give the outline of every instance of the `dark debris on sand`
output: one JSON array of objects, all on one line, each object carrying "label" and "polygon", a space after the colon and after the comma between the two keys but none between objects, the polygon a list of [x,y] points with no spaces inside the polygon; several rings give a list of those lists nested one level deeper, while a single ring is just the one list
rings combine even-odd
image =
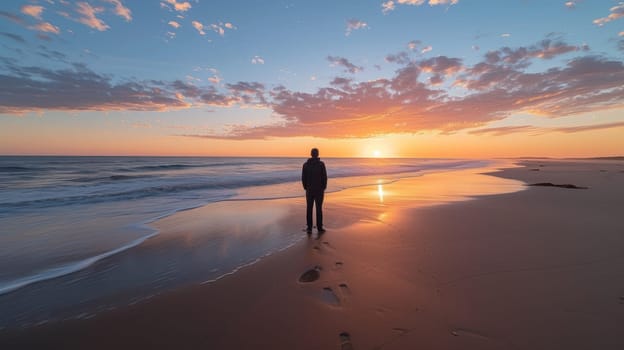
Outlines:
[{"label": "dark debris on sand", "polygon": [[539,183],[529,184],[529,186],[536,186],[551,187],[555,187],[571,189],[588,189],[588,187],[577,186],[572,184],[555,184],[548,182],[544,183]]}]

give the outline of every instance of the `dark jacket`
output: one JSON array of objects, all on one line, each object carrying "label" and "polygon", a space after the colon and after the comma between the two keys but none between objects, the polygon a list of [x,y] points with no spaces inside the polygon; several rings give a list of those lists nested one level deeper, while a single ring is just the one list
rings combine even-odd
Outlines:
[{"label": "dark jacket", "polygon": [[327,174],[325,164],[318,158],[309,158],[303,166],[301,179],[303,186],[306,191],[324,191],[327,186]]}]

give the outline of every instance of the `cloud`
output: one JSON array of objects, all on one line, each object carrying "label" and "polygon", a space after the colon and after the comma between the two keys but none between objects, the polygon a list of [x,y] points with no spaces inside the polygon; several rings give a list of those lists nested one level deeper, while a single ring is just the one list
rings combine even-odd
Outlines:
[{"label": "cloud", "polygon": [[20,16],[4,11],[0,11],[0,16],[4,17],[16,23],[24,25],[24,20]]},{"label": "cloud", "polygon": [[[113,83],[110,77],[97,74],[82,65],[76,64],[71,69],[53,70],[40,67],[24,67],[13,65],[6,67],[11,74],[0,74],[0,96],[11,96],[11,98],[3,98],[0,103],[0,113],[21,114],[32,111],[61,110],[69,111],[84,110],[94,110],[98,111],[113,110],[162,110],[188,107],[187,103],[176,98],[172,91],[162,84],[158,83],[135,82]],[[31,96],[37,96],[36,100]]]},{"label": "cloud", "polygon": [[395,9],[395,6],[394,1],[391,0],[389,1],[382,3],[381,8],[382,6],[382,12],[385,14]]},{"label": "cloud", "polygon": [[495,136],[502,136],[514,133],[527,132],[533,132],[539,129],[535,127],[530,125],[521,125],[517,126],[510,126],[500,127],[484,128],[480,129],[472,130],[467,133],[477,135],[483,135],[485,134]]},{"label": "cloud", "polygon": [[573,133],[586,131],[606,129],[613,128],[624,127],[624,122],[611,122],[613,123],[608,123],[588,125],[584,125],[569,127],[561,127],[550,129],[554,131],[566,133]]},{"label": "cloud", "polygon": [[354,74],[363,70],[363,67],[354,65],[348,60],[346,58],[334,56],[328,56],[327,59],[330,62],[331,66],[340,66],[344,68],[344,71],[349,73]]},{"label": "cloud", "polygon": [[244,104],[249,105],[264,106],[267,102],[265,96],[265,88],[264,84],[257,82],[239,82],[235,84],[225,84],[226,88],[230,91],[231,95],[236,98],[238,102]]},{"label": "cloud", "polygon": [[169,21],[168,24],[173,27],[177,29],[178,27],[179,29],[180,25],[178,22],[174,21]]},{"label": "cloud", "polygon": [[200,35],[204,35],[206,34],[203,29],[204,27],[205,26],[201,23],[197,21],[192,21],[192,26],[198,31]]},{"label": "cloud", "polygon": [[210,26],[212,30],[219,34],[220,36],[224,36],[225,32],[224,27],[218,24],[211,24]]},{"label": "cloud", "polygon": [[0,32],[0,36],[1,35],[10,39],[11,39],[16,42],[20,43],[24,43],[26,42],[23,37],[22,37],[19,35],[11,33],[4,32]]},{"label": "cloud", "polygon": [[351,19],[346,22],[346,28],[345,35],[348,36],[355,30],[363,29],[368,27],[368,25],[366,22],[356,19]]},{"label": "cloud", "polygon": [[150,80],[144,81],[132,79],[116,82],[113,77],[96,73],[82,64],[72,64],[69,68],[56,70],[41,67],[21,66],[10,60],[3,60],[4,66],[0,75],[0,114],[19,114],[52,110],[61,111],[108,111],[119,110],[142,111],[158,111],[183,109],[198,105],[228,107],[236,104],[241,105],[261,106],[266,103],[263,83],[241,82],[234,84],[226,84],[227,92],[219,91],[213,86],[197,86],[191,83],[177,80],[171,82]]},{"label": "cloud", "polygon": [[41,45],[39,45],[40,52],[38,52],[39,55],[50,60],[54,60],[62,62],[67,62],[67,56],[64,54],[58,51],[49,49],[45,46]]},{"label": "cloud", "polygon": [[418,46],[422,44],[423,43],[417,40],[411,40],[407,45],[409,50],[414,51],[416,50]]},{"label": "cloud", "polygon": [[457,58],[451,58],[444,56],[440,56],[420,61],[419,66],[422,72],[430,73],[429,83],[432,85],[439,85],[443,83],[445,78],[454,75],[463,69],[461,60]]},{"label": "cloud", "polygon": [[43,12],[44,8],[43,6],[29,5],[25,5],[21,7],[21,11],[22,13],[30,16],[40,20],[42,19],[41,15]]},{"label": "cloud", "polygon": [[460,1],[458,0],[429,0],[428,4],[432,6],[439,5],[447,5],[445,4],[454,5],[456,4]]},{"label": "cloud", "polygon": [[614,128],[624,127],[624,122],[611,122],[613,123],[592,124],[575,126],[561,127],[538,127],[530,125],[509,126],[478,129],[469,131],[469,134],[482,135],[502,136],[515,133],[521,133],[528,132],[536,134],[541,134],[553,132],[570,133],[574,133],[587,131],[600,130]]},{"label": "cloud", "polygon": [[512,48],[508,47],[504,47],[498,50],[490,51],[485,54],[486,60],[489,63],[497,63],[501,62],[507,64],[526,64],[528,60],[534,58],[547,59],[551,59],[559,55],[577,51],[586,51],[590,48],[586,46],[577,46],[569,45],[560,40],[544,39],[537,44],[527,47]]},{"label": "cloud", "polygon": [[407,52],[402,51],[396,54],[390,54],[385,57],[386,62],[392,63],[405,64],[409,62],[410,60],[409,56]]},{"label": "cloud", "polygon": [[602,26],[607,23],[618,19],[624,17],[624,2],[619,2],[619,4],[615,6],[610,8],[610,14],[606,17],[599,18],[594,20],[593,23],[599,26]]},{"label": "cloud", "polygon": [[251,59],[251,63],[254,64],[264,64],[265,62],[263,58],[259,56],[255,56]]},{"label": "cloud", "polygon": [[129,8],[125,7],[121,1],[122,0],[102,0],[104,1],[113,4],[115,7],[113,11],[115,14],[119,16],[124,18],[128,22],[132,20],[132,16],[131,11]]},{"label": "cloud", "polygon": [[50,23],[46,22],[41,22],[37,24],[28,28],[34,29],[41,32],[51,33],[58,34],[60,33],[60,29],[56,26]]},{"label": "cloud", "polygon": [[96,17],[96,14],[103,12],[103,8],[96,8],[92,7],[89,3],[83,2],[76,2],[76,12],[81,15],[77,20],[79,22],[99,31],[105,31],[110,28],[106,23]]},{"label": "cloud", "polygon": [[511,37],[511,34],[509,33],[504,33],[500,35],[501,37],[506,38]]},{"label": "cloud", "polygon": [[[552,118],[624,107],[624,62],[598,55],[587,54],[585,50],[561,41],[545,40],[526,47],[505,47],[483,54],[478,62],[469,65],[460,58],[444,56],[420,57],[402,61],[390,76],[363,81],[352,78],[338,77],[314,91],[304,92],[282,86],[269,87],[257,82],[246,82],[201,86],[182,81],[142,81],[134,79],[121,80],[94,72],[83,65],[75,64],[67,69],[54,70],[40,67],[23,67],[10,60],[0,62],[0,113],[19,114],[33,111],[112,110],[166,110],[188,108],[192,106],[212,106],[227,107],[237,105],[271,109],[276,118],[274,124],[255,126],[233,125],[225,133],[202,135],[210,138],[233,139],[260,139],[270,137],[315,136],[328,138],[367,137],[391,133],[415,133],[423,131],[454,132],[459,130],[479,128],[517,113],[523,113]],[[541,71],[535,62],[565,55],[575,51],[580,55],[555,66]],[[596,125],[551,129],[556,132],[575,132],[600,128]],[[488,131],[493,134],[514,132],[509,128]],[[530,131],[529,126],[515,126],[517,130]],[[601,127],[620,127],[612,123]],[[462,87],[458,94],[456,87]]]},{"label": "cloud", "polygon": [[389,1],[383,2],[381,6],[382,8],[382,12],[385,13],[395,10],[396,4],[406,5],[419,6],[427,3],[431,6],[442,5],[453,5],[458,4],[459,0],[405,0],[398,0],[394,1],[390,0]]},{"label": "cloud", "polygon": [[424,47],[421,51],[422,54],[424,54],[428,52],[432,51],[432,46],[428,46]]},{"label": "cloud", "polygon": [[565,4],[566,7],[571,9],[576,7],[576,1],[569,1],[565,2]]},{"label": "cloud", "polygon": [[[298,92],[279,86],[265,92],[267,104],[280,119],[275,124],[252,127],[234,126],[224,134],[204,135],[213,138],[244,139],[260,139],[270,137],[313,136],[330,138],[367,137],[390,133],[413,133],[428,131],[450,132],[484,126],[491,122],[504,119],[515,113],[524,113],[553,118],[616,108],[624,108],[624,62],[591,55],[570,59],[564,64],[538,73],[530,67],[533,61],[566,54],[574,46],[559,42],[542,42],[531,46],[496,50],[500,54],[496,60],[486,53],[475,65],[465,65],[460,58],[441,56],[404,62],[391,77],[360,82],[345,78],[337,78],[315,92]],[[438,88],[443,79],[450,80],[448,85],[461,86],[465,91],[459,95],[452,92],[452,88]],[[510,133],[516,130],[531,131],[530,126],[517,126],[512,128],[490,130],[491,133]],[[576,132],[584,128],[553,130],[561,132]],[[537,52],[549,52],[542,55]]]},{"label": "cloud", "polygon": [[[168,4],[172,5],[175,10],[179,12],[185,12],[189,10],[192,7],[190,3],[186,1],[182,2],[178,2],[177,0],[165,0]],[[161,2],[161,6],[166,6],[165,4]]]}]

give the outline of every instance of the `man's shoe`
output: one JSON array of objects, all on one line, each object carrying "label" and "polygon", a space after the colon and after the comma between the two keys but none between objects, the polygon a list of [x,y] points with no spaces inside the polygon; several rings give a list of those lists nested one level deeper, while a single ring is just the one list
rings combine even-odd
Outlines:
[{"label": "man's shoe", "polygon": [[326,232],[326,230],[325,229],[321,227],[322,228],[318,228],[318,233],[322,233],[321,234]]},{"label": "man's shoe", "polygon": [[307,233],[312,233],[312,228],[311,227],[307,227],[306,230]]}]

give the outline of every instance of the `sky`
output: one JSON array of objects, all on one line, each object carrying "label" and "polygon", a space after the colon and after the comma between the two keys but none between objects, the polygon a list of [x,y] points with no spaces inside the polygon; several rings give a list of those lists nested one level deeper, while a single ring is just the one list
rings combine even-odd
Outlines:
[{"label": "sky", "polygon": [[3,0],[0,4],[0,155],[306,156],[312,147],[320,148],[322,157],[454,157],[469,158],[541,156],[546,157],[585,157],[623,155],[624,145],[624,2],[609,0],[347,0],[335,1],[82,0]]}]

